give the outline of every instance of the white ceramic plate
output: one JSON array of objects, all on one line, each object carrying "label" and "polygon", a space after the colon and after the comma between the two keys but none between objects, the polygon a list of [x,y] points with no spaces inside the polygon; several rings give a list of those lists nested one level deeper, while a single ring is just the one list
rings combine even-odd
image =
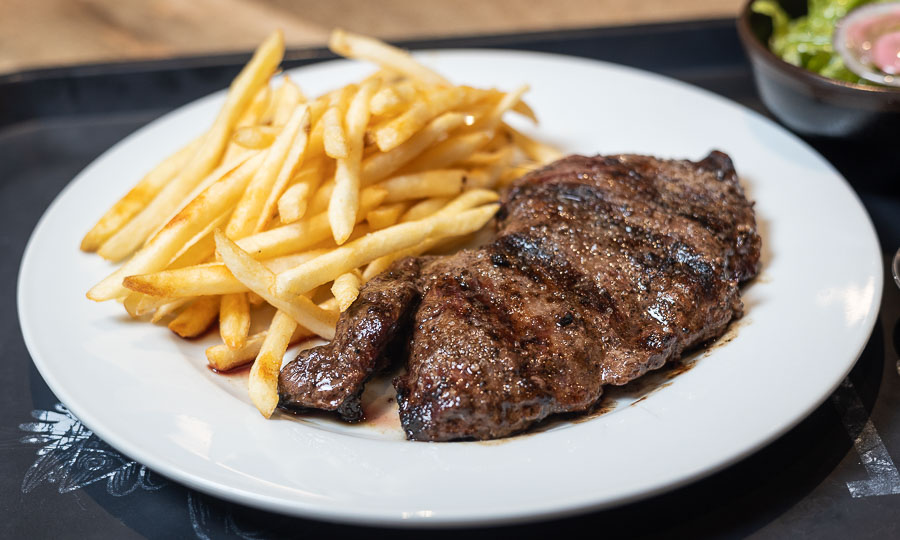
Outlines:
[{"label": "white ceramic plate", "polygon": [[[881,257],[873,228],[858,199],[837,172],[809,147],[765,118],[705,91],[633,69],[575,58],[518,52],[443,51],[421,53],[420,58],[457,82],[510,89],[527,82],[533,87],[527,98],[541,118],[540,136],[573,153],[631,152],[698,159],[715,147],[731,154],[755,206],[764,243],[762,275],[744,290],[746,313],[731,341],[704,354],[691,369],[637,403],[622,403],[613,411],[582,423],[561,422],[533,435],[492,443],[416,443],[404,441],[394,423],[348,426],[324,418],[263,420],[249,402],[240,380],[215,375],[205,367],[204,348],[212,342],[177,340],[164,328],[129,320],[117,303],[95,304],[85,299],[84,292],[112,267],[78,250],[79,240],[95,219],[153,164],[208,126],[223,99],[221,93],[196,101],[135,132],[91,164],[58,197],[33,232],[20,271],[18,307],[25,340],[39,370],[57,396],[96,433],[125,454],[186,485],[230,500],[277,512],[345,522],[400,525],[470,524],[535,519],[621,504],[682,485],[737,461],[787,431],[823,401],[852,367],[873,328],[882,288]],[[371,68],[343,60],[297,70],[291,74],[311,96],[367,74]]]}]

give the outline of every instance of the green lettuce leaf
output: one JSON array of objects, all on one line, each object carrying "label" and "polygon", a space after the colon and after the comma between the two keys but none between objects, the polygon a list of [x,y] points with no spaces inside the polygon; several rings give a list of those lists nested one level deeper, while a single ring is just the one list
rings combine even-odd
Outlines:
[{"label": "green lettuce leaf", "polygon": [[769,44],[770,49],[785,61],[833,79],[856,83],[870,84],[847,68],[840,56],[833,50],[832,39],[836,23],[849,12],[862,5],[883,2],[889,0],[808,0],[808,14],[792,20],[776,0],[756,0],[750,7],[755,12],[772,18],[773,31]]}]

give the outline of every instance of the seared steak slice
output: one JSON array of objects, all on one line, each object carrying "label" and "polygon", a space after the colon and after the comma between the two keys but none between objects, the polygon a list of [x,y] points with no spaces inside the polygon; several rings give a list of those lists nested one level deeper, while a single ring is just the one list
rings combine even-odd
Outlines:
[{"label": "seared steak slice", "polygon": [[345,421],[358,421],[362,419],[360,396],[368,379],[389,364],[387,350],[408,327],[411,314],[418,303],[419,293],[416,284],[420,263],[419,259],[410,258],[400,262],[367,283],[356,300],[339,320],[334,341],[326,345],[302,351],[297,358],[284,367],[279,378],[279,406],[295,411],[311,408],[338,412]]},{"label": "seared steak slice", "polygon": [[[745,198],[729,158],[716,151],[700,162],[665,160],[644,156],[570,157],[520,179],[507,194],[497,218],[499,233],[492,244],[446,257],[420,260],[415,288],[421,296],[408,345],[407,373],[395,380],[402,424],[408,438],[421,440],[486,439],[514,434],[552,413],[586,410],[598,401],[604,385],[626,383],[680,356],[683,350],[720,335],[732,318],[742,315],[738,283],[757,274],[760,246],[751,205]],[[307,371],[319,371],[312,363],[330,366],[339,349],[331,348],[320,357],[307,356]],[[390,271],[404,277],[391,283],[406,291],[414,277],[400,270],[414,264],[406,260]],[[351,325],[341,324],[335,341],[345,343]],[[361,386],[366,377],[344,372],[344,377]],[[387,287],[381,278],[362,289]],[[341,323],[360,320],[345,314]]]}]

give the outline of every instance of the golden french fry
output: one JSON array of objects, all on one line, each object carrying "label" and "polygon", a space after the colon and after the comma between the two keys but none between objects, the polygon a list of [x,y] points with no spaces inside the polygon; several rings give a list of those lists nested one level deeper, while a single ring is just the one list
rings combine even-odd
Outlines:
[{"label": "golden french fry", "polygon": [[257,231],[258,223],[268,196],[279,177],[284,177],[285,183],[290,177],[297,162],[289,163],[288,158],[291,150],[299,146],[300,150],[295,159],[302,159],[303,145],[297,145],[297,139],[301,132],[309,127],[309,108],[305,105],[300,105],[295,108],[286,125],[266,153],[263,161],[246,188],[233,213],[226,229],[226,235],[233,239],[242,238]]},{"label": "golden french fry", "polygon": [[[484,90],[463,86],[467,91],[467,96],[462,105],[469,107],[477,104],[481,104],[486,101],[490,102],[499,103],[507,94],[495,89]],[[534,111],[525,101],[520,99],[511,106],[510,110],[528,119],[535,124],[538,124],[538,119]]]},{"label": "golden french fry", "polygon": [[[278,202],[292,181],[309,184],[310,191],[322,181],[321,177],[324,171],[323,160],[318,158],[307,162],[308,139],[309,124],[306,124],[298,135],[282,169],[279,174],[267,197],[254,232],[264,231],[274,219],[278,206]],[[293,176],[288,174],[288,167],[301,168]]]},{"label": "golden french fry", "polygon": [[335,314],[319,307],[305,296],[279,293],[274,290],[275,274],[240,248],[225,236],[221,231],[217,230],[215,235],[217,250],[225,264],[235,277],[251,290],[262,297],[270,304],[286,313],[298,323],[327,340],[333,339],[336,320]]},{"label": "golden french fry", "polygon": [[[179,203],[175,211],[166,216],[152,232],[139,242],[127,234],[128,223],[104,242],[97,251],[98,255],[110,261],[118,261],[128,256],[138,246],[142,243],[146,244],[179,212],[183,209],[185,203]],[[220,165],[204,178],[191,194],[193,199],[200,192],[230,173],[236,168],[240,166],[250,157],[250,153],[243,150],[234,158]]]},{"label": "golden french fry", "polygon": [[493,151],[480,150],[474,153],[460,163],[462,166],[475,168],[480,167],[491,167],[499,165],[507,166],[511,160],[514,154],[514,148],[507,144],[505,144],[498,149]]},{"label": "golden french fry", "polygon": [[[235,278],[222,262],[212,262],[157,272],[148,274],[129,276],[124,279],[124,285],[134,292],[161,299],[155,307],[177,298],[210,295],[228,295],[247,292],[247,287]],[[326,252],[322,250],[311,250],[306,252],[270,259],[262,263],[273,272],[280,272],[317,257]],[[147,313],[138,309],[138,314]],[[152,308],[153,304],[146,307]]]},{"label": "golden french fry", "polygon": [[122,280],[127,276],[157,271],[162,269],[174,258],[187,242],[203,231],[205,227],[223,214],[227,208],[234,206],[244,190],[259,162],[262,155],[257,155],[227,175],[220,181],[211,186],[187,206],[177,215],[145,246],[120,268],[92,288],[87,294],[88,298],[95,301],[104,301],[124,296],[129,292],[122,284]]},{"label": "golden french fry", "polygon": [[257,124],[262,116],[268,108],[271,102],[271,91],[268,84],[264,84],[255,94],[235,124],[235,128],[241,128]]},{"label": "golden french fry", "polygon": [[[496,201],[498,197],[497,192],[481,189],[474,189],[459,196],[446,205],[444,200],[434,198],[428,206],[422,205],[422,213],[438,206],[433,212],[435,217],[444,216],[450,216],[478,206]],[[414,246],[381,256],[370,262],[363,273],[363,280],[367,281],[385,270],[395,261],[410,256],[415,256],[426,252],[441,242],[443,238],[437,238],[426,240]],[[404,216],[403,222],[411,221]],[[431,215],[431,211],[423,215]]]},{"label": "golden french fry", "polygon": [[375,63],[384,68],[395,71],[428,84],[447,86],[449,82],[435,72],[420,64],[407,52],[377,40],[337,29],[332,32],[329,44],[330,49],[338,54],[349,58],[364,59]]},{"label": "golden french fry", "polygon": [[545,164],[555,161],[563,156],[561,151],[546,144],[539,142],[532,138],[503,123],[503,129],[512,135],[514,144],[520,148],[530,159],[538,163]]},{"label": "golden french fry", "polygon": [[388,194],[384,202],[387,203],[432,197],[455,196],[463,190],[467,172],[462,169],[436,169],[414,174],[393,177],[378,184],[378,186],[387,190]]},{"label": "golden french fry", "polygon": [[349,237],[357,220],[359,206],[361,161],[363,152],[363,138],[370,114],[368,108],[371,97],[377,87],[378,81],[370,80],[361,86],[347,108],[347,114],[345,122],[347,130],[347,156],[336,159],[335,184],[328,208],[329,221],[335,242],[340,245]]},{"label": "golden french fry", "polygon": [[286,224],[295,222],[302,218],[307,208],[307,200],[310,194],[310,183],[301,181],[289,187],[278,200],[278,212],[281,223]]},{"label": "golden french fry", "polygon": [[[462,125],[464,121],[464,115],[460,113],[445,113],[434,120],[427,126],[400,146],[388,152],[374,154],[364,159],[362,163],[361,174],[361,187],[369,186],[387,177],[420,154],[428,147],[447,138],[449,132]],[[307,212],[316,214],[326,209],[334,186],[334,182],[326,182],[319,189],[308,204]]]},{"label": "golden french fry", "polygon": [[219,310],[220,300],[218,296],[204,296],[195,300],[189,305],[174,319],[168,325],[169,329],[181,337],[186,338],[191,338],[199,336],[207,330],[215,320]]},{"label": "golden french fry", "polygon": [[504,95],[502,99],[496,104],[489,114],[474,124],[473,129],[487,129],[492,130],[498,126],[502,120],[502,116],[520,102],[522,97],[529,89],[528,85],[522,85],[513,91]]},{"label": "golden french fry", "polygon": [[467,234],[479,229],[495,214],[500,205],[490,205],[448,216],[437,216],[418,221],[395,225],[369,234],[335,249],[326,254],[277,275],[273,292],[281,297],[293,294],[302,294],[353,269],[364,265],[379,257],[413,246],[431,237],[442,238]]},{"label": "golden french fry", "polygon": [[416,172],[445,167],[452,165],[464,160],[488,143],[494,135],[488,131],[482,131],[466,134],[456,135],[436,145],[424,152],[406,166],[404,171]]},{"label": "golden french fry", "polygon": [[423,100],[415,102],[403,113],[378,128],[375,133],[375,139],[380,151],[386,152],[400,145],[421,129],[432,119],[458,105],[462,100],[465,94],[464,90],[459,87],[440,89],[425,96]]},{"label": "golden french fry", "polygon": [[497,187],[503,187],[508,185],[522,176],[539,168],[542,164],[534,162],[529,163],[520,163],[505,170],[498,177],[496,184]]},{"label": "golden french fry", "polygon": [[282,78],[281,84],[273,93],[273,97],[268,108],[258,121],[261,124],[269,124],[275,126],[281,126],[286,124],[290,116],[297,105],[306,101],[306,99],[299,87],[291,80],[289,76],[285,75]]},{"label": "golden french fry", "polygon": [[225,344],[231,348],[236,348],[240,347],[244,344],[249,333],[251,320],[250,315],[250,310],[247,295],[243,293],[228,294],[221,297],[221,303],[219,315],[219,324],[220,334]]},{"label": "golden french fry", "polygon": [[[205,351],[209,365],[214,369],[221,372],[234,369],[253,361],[259,353],[268,331],[264,331],[249,336],[244,345],[236,349],[232,349],[223,344],[210,347]],[[313,337],[315,335],[301,326],[297,326],[290,339],[291,344]],[[328,311],[337,312],[337,301],[332,298],[318,305],[319,307]]]},{"label": "golden french fry", "polygon": [[[257,259],[267,259],[299,251],[316,245],[332,236],[327,213],[322,212],[303,220],[255,234],[237,241],[238,245]],[[374,186],[361,191],[360,198],[360,207],[357,217],[357,221],[361,221],[368,211],[378,206],[383,200],[387,192],[380,187]]]},{"label": "golden french fry", "polygon": [[173,299],[162,299],[164,300],[156,309],[151,318],[151,323],[156,324],[160,322],[167,317],[173,314],[187,304],[194,300],[194,297],[184,297],[186,298]]},{"label": "golden french fry", "polygon": [[362,185],[367,186],[385,178],[422,153],[427,148],[446,139],[450,132],[463,124],[465,119],[463,114],[450,112],[439,116],[433,120],[419,132],[399,146],[388,152],[375,154],[365,159],[362,165]]},{"label": "golden french fry", "polygon": [[[255,359],[261,349],[267,333],[265,331],[249,336],[242,347],[233,349],[224,344],[217,345],[207,348],[206,354],[209,365],[215,370],[219,372],[226,372],[246,364]],[[307,331],[307,337],[313,335]]]},{"label": "golden french fry", "polygon": [[232,137],[232,142],[241,147],[248,149],[257,150],[267,148],[273,143],[280,129],[269,126],[254,125],[252,126],[247,126],[237,129]]},{"label": "golden french fry", "polygon": [[262,305],[266,301],[261,297],[249,290],[246,294],[247,294],[248,301],[251,306],[257,306]]},{"label": "golden french fry", "polygon": [[149,203],[177,173],[197,150],[202,142],[201,136],[165,159],[144,176],[130,191],[109,209],[83,238],[80,249],[89,252],[95,251],[109,238],[114,234]]},{"label": "golden french fry", "polygon": [[373,231],[382,229],[397,223],[401,215],[406,211],[408,204],[404,202],[395,203],[383,206],[371,211],[366,214],[366,220]]},{"label": "golden french fry", "polygon": [[227,268],[221,263],[207,263],[179,269],[163,271],[139,275],[126,276],[123,281],[124,286],[133,291],[150,296],[165,298],[174,298],[190,296],[211,295],[227,295],[244,292],[248,289],[235,278]]},{"label": "golden french fry", "polygon": [[267,38],[256,51],[253,57],[236,78],[229,89],[225,103],[197,151],[179,172],[147,206],[106,242],[117,240],[118,249],[103,256],[114,260],[120,260],[138,248],[144,241],[178,206],[183,200],[218,164],[239,116],[257,91],[263,86],[281,61],[284,50],[283,35],[279,30]]},{"label": "golden french fry", "polygon": [[349,154],[349,148],[344,123],[344,112],[347,108],[350,100],[356,92],[356,85],[348,85],[332,95],[330,105],[322,116],[323,130],[323,144],[326,155],[333,158],[346,158]]},{"label": "golden french fry", "polygon": [[441,209],[450,201],[450,197],[434,197],[419,202],[409,208],[399,219],[400,222],[414,221],[428,217]]},{"label": "golden french fry", "polygon": [[361,285],[361,280],[358,272],[348,272],[337,277],[331,287],[331,291],[338,303],[340,312],[345,312],[356,299],[359,293],[359,289]]},{"label": "golden french fry", "polygon": [[133,318],[137,318],[141,316],[141,306],[147,296],[140,293],[133,292],[127,295],[123,300],[123,306],[128,314]]},{"label": "golden french fry", "polygon": [[519,100],[512,108],[512,112],[513,111],[531,120],[534,124],[538,124],[539,121],[533,109],[523,100]]},{"label": "golden french fry", "polygon": [[373,115],[386,116],[400,111],[403,107],[408,105],[415,98],[417,93],[413,84],[408,81],[404,81],[392,86],[386,86],[374,94],[370,102],[370,110]]},{"label": "golden french fry", "polygon": [[265,418],[269,418],[277,406],[278,402],[278,379],[283,358],[297,325],[291,316],[280,310],[275,313],[260,350],[251,368],[248,381],[248,388],[251,401]]},{"label": "golden french fry", "polygon": [[[213,171],[199,184],[192,191],[176,208],[153,232],[144,243],[145,247],[156,235],[166,225],[188,205],[213,184],[219,181],[229,173],[253,157],[261,154],[261,152],[241,148],[231,159],[227,160],[223,159],[222,164]],[[106,243],[98,253],[112,248]]]}]

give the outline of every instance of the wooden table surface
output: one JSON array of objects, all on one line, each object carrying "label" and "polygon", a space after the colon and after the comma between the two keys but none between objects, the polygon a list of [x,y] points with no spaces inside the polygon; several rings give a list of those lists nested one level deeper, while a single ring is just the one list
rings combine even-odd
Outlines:
[{"label": "wooden table surface", "polygon": [[735,16],[744,0],[336,0],[0,0],[0,73],[67,64],[143,59],[250,50],[273,28],[283,28],[289,46],[323,45],[331,28],[338,26],[370,35],[392,39],[571,28],[660,21]]}]

